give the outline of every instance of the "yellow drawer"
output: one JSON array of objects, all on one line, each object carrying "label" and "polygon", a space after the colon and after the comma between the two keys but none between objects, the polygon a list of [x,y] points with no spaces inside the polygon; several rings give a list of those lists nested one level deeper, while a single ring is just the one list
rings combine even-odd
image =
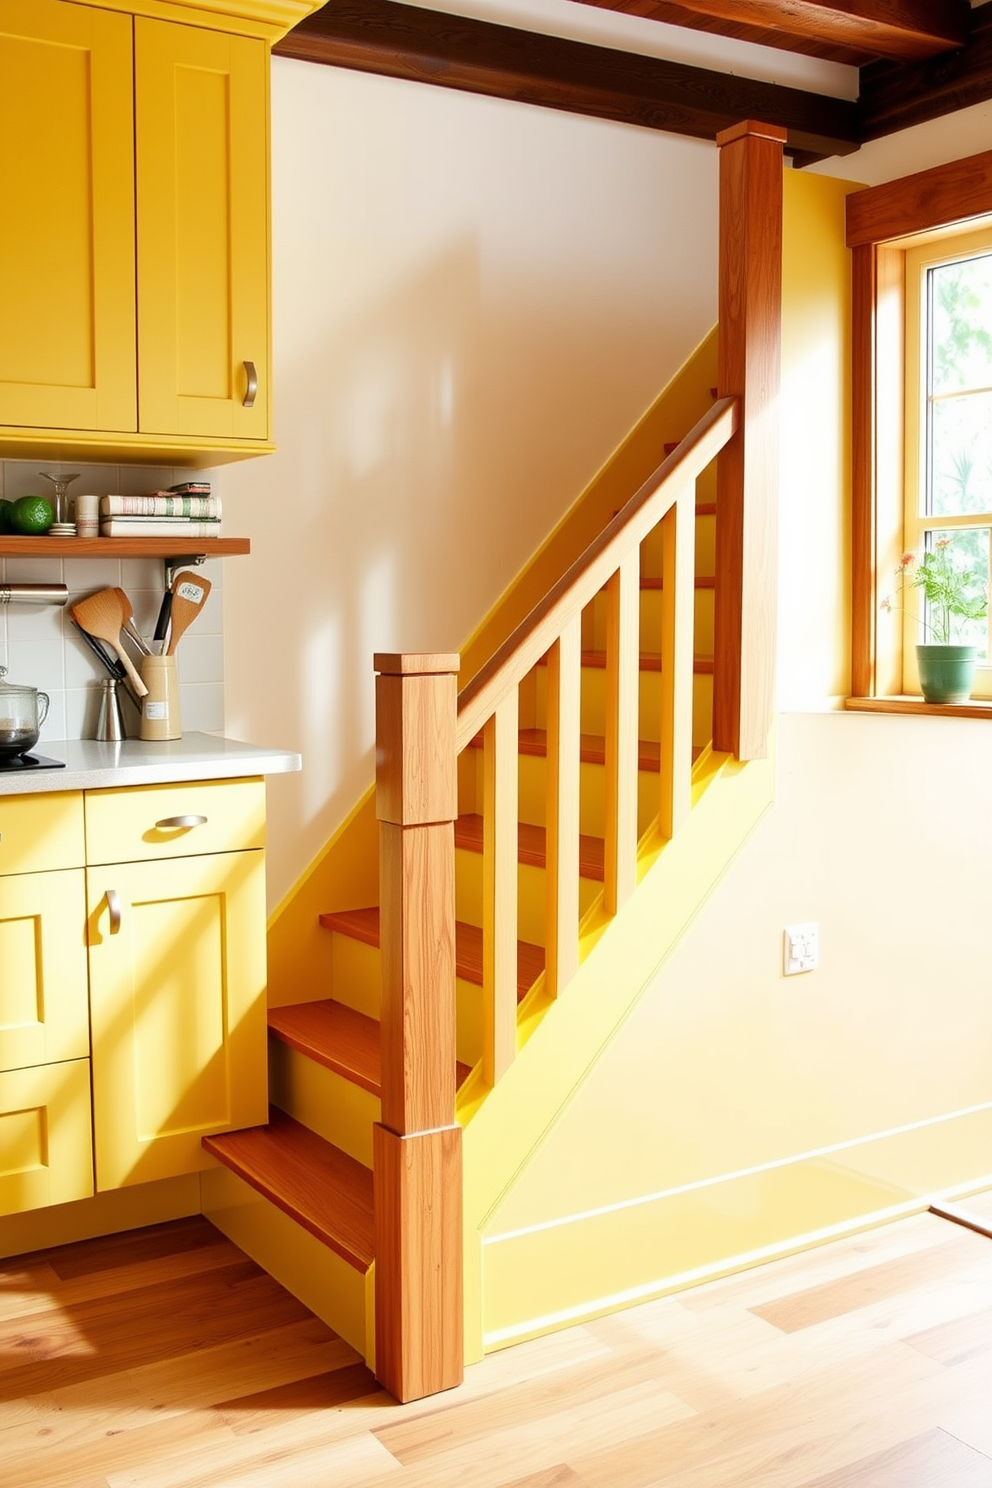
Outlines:
[{"label": "yellow drawer", "polygon": [[89,1055],[89,1015],[85,921],[85,875],[81,867],[54,872],[0,877],[0,1071],[84,1058]]},{"label": "yellow drawer", "polygon": [[265,806],[264,782],[260,780],[236,780],[217,782],[201,782],[86,792],[85,805],[87,860],[90,865],[145,861],[258,848],[264,846]]},{"label": "yellow drawer", "polygon": [[0,1214],[10,1214],[90,1197],[93,1193],[89,1060],[79,1060],[0,1074]]},{"label": "yellow drawer", "polygon": [[84,866],[83,798],[80,792],[56,792],[14,797],[0,795],[0,876]]}]

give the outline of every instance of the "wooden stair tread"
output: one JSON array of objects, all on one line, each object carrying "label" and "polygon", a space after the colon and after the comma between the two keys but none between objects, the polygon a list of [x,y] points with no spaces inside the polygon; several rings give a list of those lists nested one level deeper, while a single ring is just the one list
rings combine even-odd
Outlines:
[{"label": "wooden stair tread", "polygon": [[[358,909],[326,912],[319,916],[320,925],[377,948],[379,944],[379,906]],[[456,977],[481,986],[483,942],[481,928],[458,921],[456,925]],[[524,941],[518,941],[518,999],[523,997],[544,969],[544,949]]]},{"label": "wooden stair tread", "polygon": [[[536,728],[521,728],[519,732],[518,750],[521,755],[533,757],[547,757],[547,730]],[[605,736],[584,733],[580,735],[580,758],[583,763],[605,765]],[[660,745],[655,741],[643,741],[638,742],[638,769],[643,771],[658,772],[660,768]],[[481,731],[470,742],[471,747],[482,748],[484,741]]]},{"label": "wooden stair tread", "polygon": [[[321,1000],[271,1009],[268,1014],[268,1031],[282,1042],[376,1096],[381,1096],[381,1042],[379,1021],[332,999]],[[456,1065],[456,1081],[460,1085],[471,1071],[471,1067],[459,1061]]]},{"label": "wooden stair tread", "polygon": [[371,1170],[273,1106],[267,1125],[202,1138],[204,1148],[271,1202],[356,1269],[365,1272],[374,1259],[373,1183]]},{"label": "wooden stair tread", "polygon": [[[640,579],[640,590],[645,591],[660,591],[664,589],[663,579],[659,576],[642,575]],[[698,590],[708,590],[715,589],[715,576],[709,575],[699,575],[694,578],[694,587]]]},{"label": "wooden stair tread", "polygon": [[381,1096],[381,1058],[380,1025],[376,1020],[332,999],[323,1000],[270,1009],[268,1015],[269,1032],[282,1042],[375,1095]]},{"label": "wooden stair tread", "polygon": [[[540,868],[546,867],[546,831],[544,827],[524,822],[518,822],[518,862]],[[602,839],[580,833],[579,846],[579,869],[581,877],[602,882],[604,878],[604,845]],[[483,817],[476,813],[465,813],[456,820],[454,834],[456,847],[479,853],[483,852]]]},{"label": "wooden stair tread", "polygon": [[[603,669],[606,665],[606,650],[591,649],[581,651],[581,665],[593,669]],[[660,672],[662,668],[662,658],[660,653],[642,652],[639,657],[639,670],[647,672]],[[713,657],[696,654],[693,659],[693,669],[695,674],[712,674],[714,667]]]},{"label": "wooden stair tread", "polygon": [[[716,504],[715,500],[703,501],[697,499],[695,503],[695,516],[701,516],[716,515]],[[677,443],[670,443],[665,446],[666,456],[671,453],[678,447]],[[619,508],[614,508],[612,514],[614,518],[619,515]]]}]

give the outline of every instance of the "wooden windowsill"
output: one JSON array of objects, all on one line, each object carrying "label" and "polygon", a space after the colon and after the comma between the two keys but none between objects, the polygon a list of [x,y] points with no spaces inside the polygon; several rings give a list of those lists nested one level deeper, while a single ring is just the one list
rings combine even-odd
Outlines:
[{"label": "wooden windowsill", "polygon": [[934,716],[974,718],[992,720],[992,700],[972,699],[964,703],[954,704],[927,703],[920,696],[901,695],[882,697],[851,697],[845,700],[845,709],[852,711],[893,714],[913,714]]}]

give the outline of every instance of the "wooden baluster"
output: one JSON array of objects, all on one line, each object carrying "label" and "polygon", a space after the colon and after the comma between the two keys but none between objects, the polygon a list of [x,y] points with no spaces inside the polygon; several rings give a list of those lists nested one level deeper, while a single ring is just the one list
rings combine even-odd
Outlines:
[{"label": "wooden baluster", "polygon": [[605,784],[604,900],[607,913],[616,913],[632,892],[636,881],[638,759],[640,551],[636,547],[625,557],[607,585]]},{"label": "wooden baluster", "polygon": [[743,409],[739,429],[719,457],[717,483],[714,746],[743,760],[764,756],[773,715],[777,571],[778,429],[780,350],[782,231],[782,186],[784,129],[748,121],[716,135],[720,151],[720,270],[718,378],[720,395],[740,395]]},{"label": "wooden baluster", "polygon": [[494,1085],[513,1061],[516,1051],[517,965],[518,751],[518,691],[512,687],[484,728],[483,919],[483,1075],[488,1084]]},{"label": "wooden baluster", "polygon": [[455,746],[457,655],[376,655],[376,810],[380,828],[382,1110],[373,1145],[376,1263],[376,1368],[378,1380],[399,1400],[416,1399],[456,1385],[462,1380],[461,1128],[455,1123],[455,934],[453,822],[457,814],[457,762]]},{"label": "wooden baluster", "polygon": [[661,765],[659,829],[663,838],[673,837],[691,810],[694,590],[695,487],[683,491],[663,519],[662,660]]},{"label": "wooden baluster", "polygon": [[547,885],[546,984],[550,995],[556,997],[578,969],[579,871],[580,692],[581,688],[581,613],[576,613],[565,625],[560,636],[548,651],[546,877]]}]

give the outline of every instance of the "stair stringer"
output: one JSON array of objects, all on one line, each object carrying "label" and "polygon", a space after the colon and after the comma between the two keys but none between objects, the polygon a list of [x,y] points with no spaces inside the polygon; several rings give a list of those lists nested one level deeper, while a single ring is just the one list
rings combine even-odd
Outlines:
[{"label": "stair stringer", "polygon": [[[623,1305],[622,1301],[603,1302],[617,1292],[615,1269],[608,1253],[583,1259],[585,1297],[573,1302],[568,1317],[554,1317],[543,1307],[515,1319],[510,1336],[496,1335],[486,1322],[486,1230],[493,1217],[642,996],[653,986],[668,956],[774,802],[774,739],[766,759],[740,765],[725,755],[712,755],[697,779],[693,811],[674,839],[663,846],[622,911],[598,928],[577,973],[559,999],[529,1021],[525,1002],[518,1026],[518,1056],[495,1088],[480,1096],[476,1075],[463,1087],[458,1114],[463,1123],[463,1225],[465,1297],[465,1363],[478,1361],[489,1348],[568,1325]],[[657,1277],[655,1292],[666,1290],[666,1277]]]}]

